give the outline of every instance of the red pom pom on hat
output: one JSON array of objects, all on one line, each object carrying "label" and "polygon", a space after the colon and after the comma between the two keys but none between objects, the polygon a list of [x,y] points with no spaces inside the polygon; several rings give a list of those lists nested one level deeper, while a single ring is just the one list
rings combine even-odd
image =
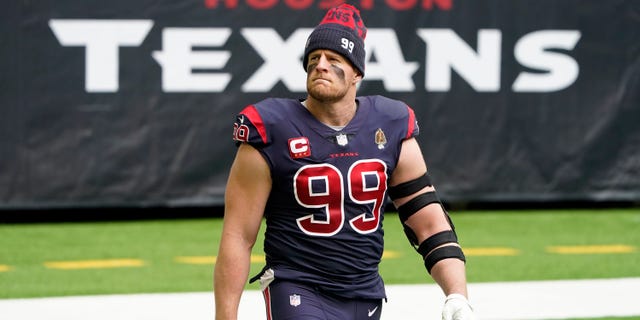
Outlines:
[{"label": "red pom pom on hat", "polygon": [[338,24],[354,30],[363,41],[366,37],[367,30],[361,17],[358,9],[351,5],[347,4],[341,4],[340,6],[332,8],[326,13],[320,24]]}]

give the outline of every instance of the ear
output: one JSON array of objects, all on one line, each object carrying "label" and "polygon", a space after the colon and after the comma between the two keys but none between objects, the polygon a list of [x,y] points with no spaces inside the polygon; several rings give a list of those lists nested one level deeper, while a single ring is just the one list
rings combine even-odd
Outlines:
[{"label": "ear", "polygon": [[355,84],[359,83],[362,79],[363,77],[361,73],[357,72],[354,75],[352,82],[354,84]]}]

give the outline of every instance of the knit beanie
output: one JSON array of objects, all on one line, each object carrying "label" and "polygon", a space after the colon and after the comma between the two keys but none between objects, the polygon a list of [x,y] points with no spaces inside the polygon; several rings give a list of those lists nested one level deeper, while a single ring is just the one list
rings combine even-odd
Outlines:
[{"label": "knit beanie", "polygon": [[367,31],[358,9],[351,5],[347,4],[342,4],[329,10],[321,22],[313,31],[308,38],[305,46],[303,62],[303,67],[307,72],[308,55],[313,51],[319,49],[328,49],[336,52],[340,54],[350,61],[360,73],[364,76],[365,62],[365,56],[364,41]]}]

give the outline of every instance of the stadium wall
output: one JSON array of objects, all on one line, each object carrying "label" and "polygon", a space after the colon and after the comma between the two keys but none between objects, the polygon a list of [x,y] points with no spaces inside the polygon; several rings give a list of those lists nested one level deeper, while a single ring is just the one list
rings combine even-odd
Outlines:
[{"label": "stadium wall", "polygon": [[[269,96],[305,97],[305,74],[300,62],[306,37],[328,8],[340,1],[289,0],[107,1],[11,1],[3,5],[0,74],[2,115],[0,119],[0,210],[108,207],[202,207],[222,205],[227,172],[236,149],[231,139],[233,116],[245,106]],[[554,201],[639,202],[640,196],[640,8],[637,1],[564,0],[476,1],[446,0],[364,0],[351,2],[360,8],[368,29],[366,74],[359,95],[380,94],[403,100],[415,110],[420,126],[419,140],[441,197],[448,203],[524,203]]]}]

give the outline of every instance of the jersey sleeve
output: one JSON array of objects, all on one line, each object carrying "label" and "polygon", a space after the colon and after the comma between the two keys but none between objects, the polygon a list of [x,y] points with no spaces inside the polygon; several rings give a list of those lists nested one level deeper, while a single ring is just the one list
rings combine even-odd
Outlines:
[{"label": "jersey sleeve", "polygon": [[233,127],[233,140],[237,143],[248,143],[257,148],[261,148],[271,143],[270,141],[265,123],[261,115],[255,105],[249,105],[242,110],[236,117]]},{"label": "jersey sleeve", "polygon": [[382,114],[384,118],[392,127],[396,128],[396,137],[402,140],[406,140],[415,137],[419,135],[419,126],[413,109],[408,105],[402,101],[378,95],[366,97],[378,114]]}]

